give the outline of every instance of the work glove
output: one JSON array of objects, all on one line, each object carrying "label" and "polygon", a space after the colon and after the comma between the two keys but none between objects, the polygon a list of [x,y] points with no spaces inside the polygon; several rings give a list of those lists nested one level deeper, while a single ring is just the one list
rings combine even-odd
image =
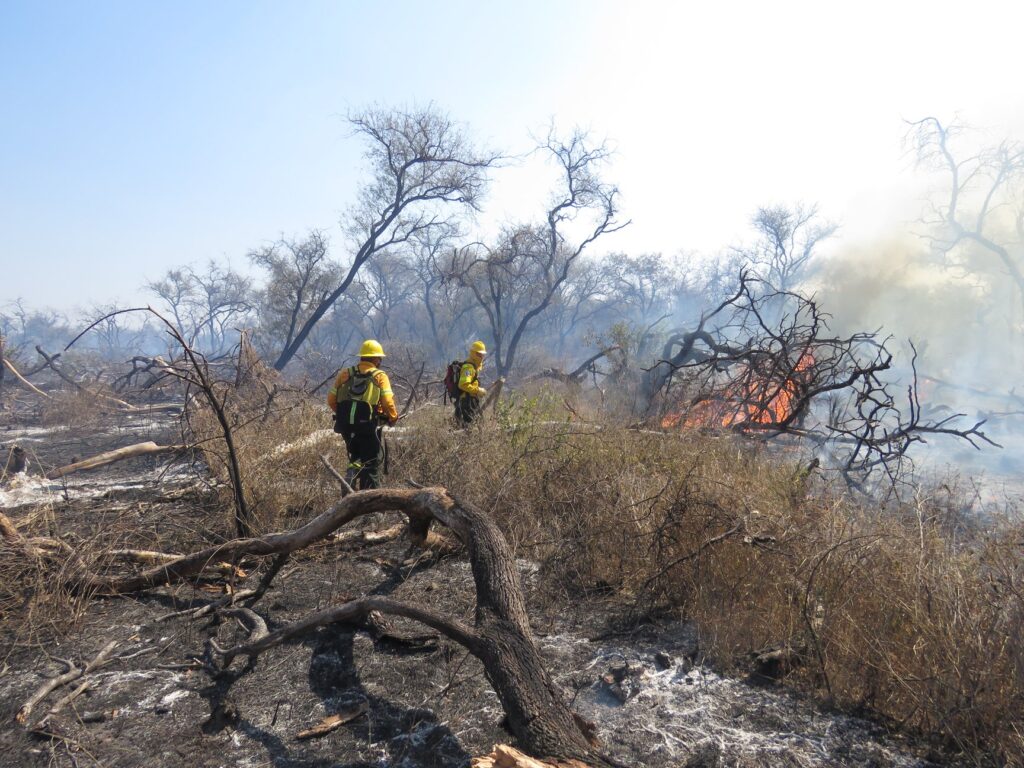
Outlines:
[{"label": "work glove", "polygon": [[482,398],[486,396],[487,392],[483,387],[479,387],[477,396],[478,398]]}]

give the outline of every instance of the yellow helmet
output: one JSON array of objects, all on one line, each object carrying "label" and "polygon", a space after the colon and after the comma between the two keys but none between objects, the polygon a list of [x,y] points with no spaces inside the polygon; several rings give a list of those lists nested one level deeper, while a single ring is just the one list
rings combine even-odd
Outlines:
[{"label": "yellow helmet", "polygon": [[381,345],[377,340],[369,339],[363,342],[358,353],[360,357],[367,357],[371,358],[376,357],[385,357],[384,351]]},{"label": "yellow helmet", "polygon": [[470,353],[487,354],[487,351],[484,342],[480,340],[476,340],[471,344],[469,349]]}]

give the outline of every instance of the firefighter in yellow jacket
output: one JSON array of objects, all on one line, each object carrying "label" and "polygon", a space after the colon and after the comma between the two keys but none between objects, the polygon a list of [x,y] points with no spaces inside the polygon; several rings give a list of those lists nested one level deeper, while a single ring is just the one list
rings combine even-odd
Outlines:
[{"label": "firefighter in yellow jacket", "polygon": [[483,341],[476,340],[470,345],[468,359],[462,364],[458,381],[459,395],[455,405],[455,413],[457,421],[463,426],[468,426],[479,412],[482,401],[488,392],[479,384],[479,374],[483,367],[487,352]]},{"label": "firefighter in yellow jacket", "polygon": [[345,441],[349,459],[347,478],[352,486],[361,489],[380,488],[386,461],[386,449],[381,428],[386,424],[394,424],[398,418],[390,382],[386,373],[378,368],[385,354],[381,345],[375,340],[365,340],[360,348],[358,364],[341,370],[328,394],[327,403],[335,415],[335,431],[341,434]]}]

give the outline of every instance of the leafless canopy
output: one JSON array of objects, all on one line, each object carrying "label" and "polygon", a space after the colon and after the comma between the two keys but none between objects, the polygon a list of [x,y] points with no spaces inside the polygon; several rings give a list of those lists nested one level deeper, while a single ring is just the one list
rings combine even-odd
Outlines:
[{"label": "leafless canopy", "polygon": [[366,156],[371,176],[359,191],[357,202],[344,218],[343,225],[351,246],[351,262],[332,290],[314,307],[292,338],[283,348],[274,365],[278,371],[284,368],[303,344],[316,324],[350,286],[361,268],[374,256],[439,228],[452,226],[453,206],[477,210],[486,185],[487,170],[499,160],[499,155],[476,150],[455,121],[431,107],[409,111],[369,109],[350,118],[355,131],[367,140]]},{"label": "leafless canopy", "polygon": [[[549,308],[565,285],[580,257],[593,242],[628,225],[618,220],[618,188],[602,181],[598,172],[611,153],[604,144],[592,145],[585,133],[577,130],[567,139],[561,139],[552,131],[539,148],[559,170],[559,180],[542,223],[524,224],[507,228],[494,245],[475,243],[456,250],[448,267],[448,278],[470,289],[476,302],[485,314],[494,342],[492,355],[496,363],[498,376],[505,376],[512,369],[518,348],[530,324]],[[570,231],[579,233],[574,239]]]},{"label": "leafless canopy", "polygon": [[910,124],[908,139],[922,166],[944,175],[945,196],[932,205],[925,223],[936,227],[935,244],[942,254],[955,261],[958,248],[971,244],[997,260],[998,265],[1008,274],[1017,290],[1022,309],[1024,309],[1024,144],[1008,140],[968,153],[959,153],[956,140],[966,134],[965,127],[956,123],[945,125],[935,117],[927,117]]},{"label": "leafless canopy", "polygon": [[678,423],[726,429],[750,436],[796,435],[833,454],[836,464],[850,484],[859,485],[877,469],[894,482],[905,468],[909,447],[939,433],[964,439],[977,448],[983,443],[995,444],[981,431],[984,420],[969,427],[960,427],[961,413],[930,419],[919,399],[915,365],[911,362],[904,406],[898,403],[898,385],[885,375],[893,369],[893,355],[887,346],[890,340],[870,331],[841,337],[829,333],[828,318],[812,300],[795,293],[778,292],[744,271],[734,294],[699,319],[693,329],[679,329],[666,341],[660,361],[646,372],[644,387],[650,411],[670,427]]}]

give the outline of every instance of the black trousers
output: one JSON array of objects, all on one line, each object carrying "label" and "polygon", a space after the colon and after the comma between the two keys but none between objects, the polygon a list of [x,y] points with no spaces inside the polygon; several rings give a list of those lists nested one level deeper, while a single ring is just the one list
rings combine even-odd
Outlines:
[{"label": "black trousers", "polygon": [[355,425],[343,434],[349,458],[347,478],[354,488],[361,489],[381,488],[386,460],[386,450],[381,426],[375,423]]},{"label": "black trousers", "polygon": [[464,393],[462,393],[456,402],[455,407],[455,416],[459,425],[463,427],[468,426],[476,417],[480,413],[481,404],[480,399]]}]

